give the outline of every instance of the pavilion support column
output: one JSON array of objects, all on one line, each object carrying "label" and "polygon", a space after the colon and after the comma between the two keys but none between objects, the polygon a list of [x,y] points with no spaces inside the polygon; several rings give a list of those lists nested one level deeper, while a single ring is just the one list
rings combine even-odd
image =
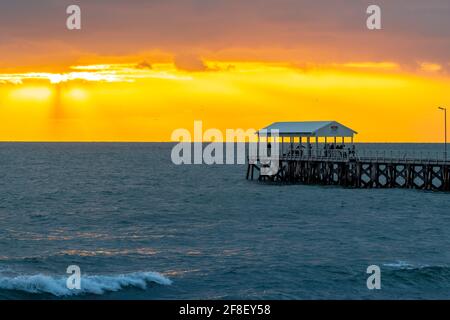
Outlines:
[{"label": "pavilion support column", "polygon": [[302,140],[302,139],[301,135],[299,138],[299,150],[300,156],[303,156]]},{"label": "pavilion support column", "polygon": [[316,135],[315,139],[316,153],[316,158],[319,154],[319,139]]},{"label": "pavilion support column", "polygon": [[292,156],[295,156],[294,151],[295,153],[294,142],[294,137],[291,137],[289,138],[291,142],[291,152]]},{"label": "pavilion support column", "polygon": [[311,145],[310,138],[308,135],[307,140],[307,156],[310,157],[311,155]]}]

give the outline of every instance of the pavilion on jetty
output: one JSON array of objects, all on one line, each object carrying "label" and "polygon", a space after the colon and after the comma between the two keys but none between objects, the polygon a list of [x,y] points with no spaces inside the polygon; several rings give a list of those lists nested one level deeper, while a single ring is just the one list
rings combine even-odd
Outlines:
[{"label": "pavilion on jetty", "polygon": [[[332,185],[360,188],[414,188],[428,190],[435,190],[450,191],[450,161],[444,158],[434,157],[410,157],[405,154],[395,156],[394,153],[385,152],[374,154],[359,151],[354,143],[354,137],[357,132],[335,121],[313,121],[309,122],[277,122],[258,131],[258,143],[267,142],[267,156],[249,154],[246,179],[254,180],[293,183]],[[279,148],[278,156],[274,158],[270,154],[271,146],[276,140]],[[277,161],[276,172],[268,172],[262,168],[269,166],[271,161]]]}]

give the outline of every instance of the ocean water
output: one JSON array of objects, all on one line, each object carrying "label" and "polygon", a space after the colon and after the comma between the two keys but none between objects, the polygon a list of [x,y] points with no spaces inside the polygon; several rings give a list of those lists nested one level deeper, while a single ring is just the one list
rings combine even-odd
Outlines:
[{"label": "ocean water", "polygon": [[[349,189],[331,186],[271,185],[245,180],[246,167],[242,165],[172,165],[170,158],[172,144],[46,143],[0,143],[0,299],[415,299],[448,298],[450,294],[450,194],[400,189]],[[369,150],[422,150],[436,152],[443,148],[439,145],[365,145],[360,147]],[[79,265],[82,274],[81,290],[69,290],[66,286],[68,265]],[[367,290],[367,266],[375,264],[381,267],[381,290]]]}]

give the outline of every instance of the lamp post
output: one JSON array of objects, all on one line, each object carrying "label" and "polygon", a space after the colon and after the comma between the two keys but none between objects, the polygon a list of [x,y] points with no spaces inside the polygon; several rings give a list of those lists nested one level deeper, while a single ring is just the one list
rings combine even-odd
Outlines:
[{"label": "lamp post", "polygon": [[447,160],[447,112],[447,108],[443,107],[437,107],[441,110],[444,111],[444,128],[445,140],[444,138],[445,143],[444,159]]}]

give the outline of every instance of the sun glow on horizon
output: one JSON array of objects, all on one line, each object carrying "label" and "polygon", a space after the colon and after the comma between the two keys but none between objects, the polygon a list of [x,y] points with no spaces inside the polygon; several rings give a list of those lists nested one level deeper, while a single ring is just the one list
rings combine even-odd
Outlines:
[{"label": "sun glow on horizon", "polygon": [[[300,67],[289,63],[222,61],[206,60],[200,70],[182,70],[174,63],[129,63],[72,65],[66,72],[28,72],[0,74],[0,115],[6,123],[0,130],[0,140],[41,141],[169,141],[172,130],[179,128],[191,128],[194,120],[203,120],[207,126],[224,130],[228,128],[257,129],[275,121],[288,121],[333,119],[357,129],[359,141],[423,142],[440,141],[441,116],[433,111],[435,105],[450,105],[450,99],[447,94],[450,88],[450,79],[445,77],[430,77],[402,72],[399,66],[390,62],[358,62]],[[428,66],[430,70],[436,70],[436,66]]]},{"label": "sun glow on horizon", "polygon": [[36,100],[40,101],[49,99],[51,97],[52,93],[51,89],[47,87],[43,86],[34,86],[36,87],[30,86],[32,87],[27,87],[19,88],[12,90],[11,89],[10,95],[11,99],[16,100]]}]

